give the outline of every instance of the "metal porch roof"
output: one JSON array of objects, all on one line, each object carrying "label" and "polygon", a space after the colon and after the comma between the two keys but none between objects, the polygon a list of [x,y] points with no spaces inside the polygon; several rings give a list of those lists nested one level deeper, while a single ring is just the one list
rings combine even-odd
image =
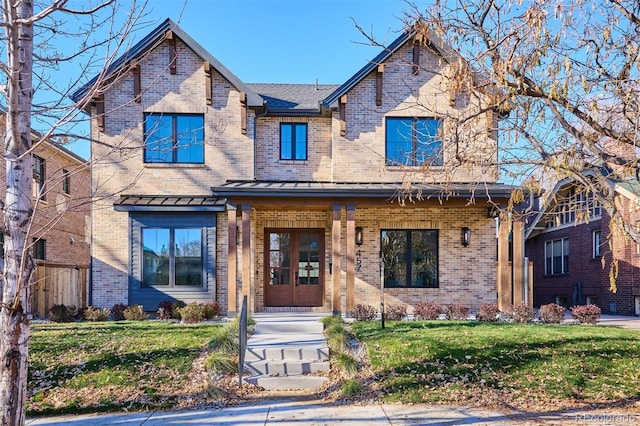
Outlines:
[{"label": "metal porch roof", "polygon": [[119,199],[113,204],[116,211],[210,211],[224,211],[227,203],[226,198],[221,198],[209,196],[161,195],[121,195]]}]

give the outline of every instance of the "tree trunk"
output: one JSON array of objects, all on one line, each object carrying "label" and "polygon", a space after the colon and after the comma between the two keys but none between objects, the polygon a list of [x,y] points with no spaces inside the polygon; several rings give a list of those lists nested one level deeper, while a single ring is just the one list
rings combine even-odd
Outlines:
[{"label": "tree trunk", "polygon": [[3,0],[4,21],[6,26],[8,79],[7,84],[7,104],[5,146],[6,176],[6,192],[4,208],[5,260],[3,271],[2,305],[0,311],[0,425],[23,425],[25,421],[25,407],[27,392],[27,372],[30,310],[29,301],[29,283],[33,267],[27,238],[32,211],[32,163],[30,151],[31,145],[31,112],[33,93],[32,79],[33,57],[33,27],[30,21],[33,16],[33,0],[17,2]]}]

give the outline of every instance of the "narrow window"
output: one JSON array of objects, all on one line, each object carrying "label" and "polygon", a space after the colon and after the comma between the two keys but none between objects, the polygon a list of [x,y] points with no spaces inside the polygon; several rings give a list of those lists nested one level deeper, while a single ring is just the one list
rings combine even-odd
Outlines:
[{"label": "narrow window", "polygon": [[200,164],[204,162],[204,115],[188,114],[174,114],[146,113],[144,127],[145,148],[144,153],[144,161],[148,163],[196,163]]},{"label": "narrow window", "polygon": [[599,230],[595,230],[592,232],[593,254],[593,258],[596,258],[601,256],[601,231]]},{"label": "narrow window", "polygon": [[34,259],[45,260],[46,258],[46,240],[42,239],[33,239],[33,248],[32,250]]},{"label": "narrow window", "polygon": [[442,141],[440,134],[441,120],[433,118],[407,118],[387,117],[386,122],[386,165],[393,165],[419,166],[425,164],[439,166],[443,164]]},{"label": "narrow window", "polygon": [[36,197],[41,200],[46,200],[45,190],[46,172],[46,164],[44,159],[40,157],[33,155],[33,176],[35,183],[35,187],[37,191]]},{"label": "narrow window", "polygon": [[307,160],[307,123],[281,123],[280,128],[280,160]]},{"label": "narrow window", "polygon": [[400,287],[435,288],[439,287],[438,280],[438,230],[381,230],[381,242],[384,270],[384,287],[389,288]]},{"label": "narrow window", "polygon": [[62,175],[63,173],[62,188],[64,193],[66,194],[70,194],[70,174],[68,170],[64,169],[63,168]]}]

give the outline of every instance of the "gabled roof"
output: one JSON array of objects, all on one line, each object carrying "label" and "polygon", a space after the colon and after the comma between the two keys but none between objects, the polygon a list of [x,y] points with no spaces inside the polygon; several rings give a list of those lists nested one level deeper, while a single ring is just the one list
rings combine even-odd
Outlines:
[{"label": "gabled roof", "polygon": [[[378,65],[383,63],[405,44],[416,36],[416,29],[407,29],[381,52],[366,65],[357,72],[323,101],[323,105],[327,108],[333,107],[337,107],[337,103],[340,97],[346,93],[359,83],[370,73],[376,69]],[[460,58],[460,55],[455,52],[450,48],[446,46],[433,34],[429,34],[427,45],[431,47],[434,51],[446,60],[450,60],[454,58]]]},{"label": "gabled roof", "polygon": [[174,22],[170,19],[167,19],[111,64],[104,73],[94,77],[86,84],[77,90],[71,95],[71,99],[76,103],[81,102],[98,79],[102,76],[108,78],[115,75],[132,60],[137,58],[150,49],[156,46],[158,42],[164,39],[167,31],[171,31],[199,56],[205,60],[236,88],[246,94],[247,98],[247,106],[259,107],[263,106],[263,99],[237,77],[205,49],[192,38]]},{"label": "gabled roof", "polygon": [[311,114],[321,112],[321,107],[323,99],[329,94],[337,89],[339,85],[299,84],[270,84],[252,83],[247,85],[261,96],[266,102],[267,109],[268,113],[301,114]]}]

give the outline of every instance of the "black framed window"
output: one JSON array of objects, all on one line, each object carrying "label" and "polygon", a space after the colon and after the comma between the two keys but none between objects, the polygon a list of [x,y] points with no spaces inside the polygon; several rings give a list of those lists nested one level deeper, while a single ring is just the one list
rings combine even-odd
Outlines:
[{"label": "black framed window", "polygon": [[41,200],[46,200],[45,192],[46,170],[46,162],[43,158],[34,155],[32,167],[33,167],[33,175],[37,192],[37,197]]},{"label": "black framed window", "polygon": [[143,286],[166,286],[177,287],[184,286],[203,287],[203,229],[196,227],[192,228],[162,227],[148,227],[142,229],[142,252],[143,261],[142,282]]},{"label": "black framed window", "polygon": [[280,123],[280,160],[307,160],[307,123]]},{"label": "black framed window", "polygon": [[389,288],[402,287],[435,288],[439,287],[438,280],[438,230],[381,230],[381,246],[384,268],[384,287]]},{"label": "black framed window", "polygon": [[42,239],[33,239],[33,246],[32,251],[33,257],[34,259],[45,260],[46,258],[46,240]]},{"label": "black framed window", "polygon": [[439,166],[443,164],[442,140],[440,135],[442,120],[434,118],[416,118],[386,117],[386,124],[385,145],[386,151],[386,165],[393,165],[419,166],[425,164]]},{"label": "black framed window", "polygon": [[156,113],[144,113],[144,138],[145,142],[144,161],[148,163],[204,163],[204,116],[200,114],[178,114]]},{"label": "black framed window", "polygon": [[63,168],[62,175],[63,173],[62,182],[62,188],[64,193],[66,194],[70,194],[70,174],[68,170],[64,169]]},{"label": "black framed window", "polygon": [[569,238],[562,238],[545,242],[545,275],[564,274],[568,273],[569,245]]}]

